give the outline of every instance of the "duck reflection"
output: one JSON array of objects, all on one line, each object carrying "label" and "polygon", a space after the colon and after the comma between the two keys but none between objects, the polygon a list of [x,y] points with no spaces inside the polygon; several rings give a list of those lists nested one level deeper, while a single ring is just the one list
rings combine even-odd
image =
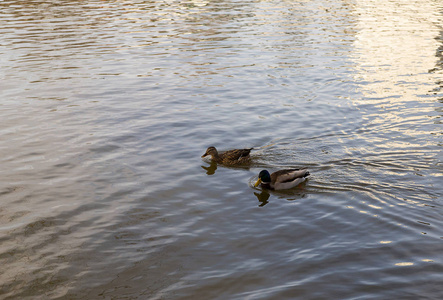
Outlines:
[{"label": "duck reflection", "polygon": [[270,190],[263,188],[265,189],[257,190],[259,189],[253,187],[254,191],[253,193],[257,198],[259,202],[259,207],[262,207],[269,203],[269,199],[271,194],[279,199],[284,199],[288,201],[292,201],[301,199],[302,198],[306,197],[306,183],[304,182],[295,188],[287,190],[279,191]]},{"label": "duck reflection", "polygon": [[262,190],[261,193],[254,192],[254,194],[257,198],[259,202],[260,202],[259,207],[263,207],[264,206],[268,203],[269,203],[268,198],[269,200],[270,195],[266,190]]},{"label": "duck reflection", "polygon": [[[211,162],[213,161],[207,163],[209,163],[209,166],[206,166],[202,165],[201,167],[205,170],[207,175],[214,175],[216,170],[217,170],[218,164],[215,162]],[[221,165],[225,168],[234,169],[239,169],[248,170],[251,168],[247,165],[239,166],[229,166]]]},{"label": "duck reflection", "polygon": [[209,175],[214,175],[216,170],[217,170],[217,163],[215,162],[211,162],[209,166],[201,166],[205,171],[206,169],[206,174]]}]

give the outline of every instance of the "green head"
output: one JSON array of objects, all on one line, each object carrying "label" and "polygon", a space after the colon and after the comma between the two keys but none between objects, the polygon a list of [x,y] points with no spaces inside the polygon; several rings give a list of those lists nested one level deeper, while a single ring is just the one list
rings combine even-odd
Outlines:
[{"label": "green head", "polygon": [[258,179],[254,186],[257,187],[260,183],[269,184],[271,181],[270,174],[267,170],[263,170],[259,173],[258,178]]}]

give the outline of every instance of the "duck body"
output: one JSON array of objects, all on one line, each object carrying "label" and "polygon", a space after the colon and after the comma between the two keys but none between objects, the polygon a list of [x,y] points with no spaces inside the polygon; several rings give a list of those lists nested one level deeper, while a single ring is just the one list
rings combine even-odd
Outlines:
[{"label": "duck body", "polygon": [[306,167],[299,169],[287,169],[276,171],[271,174],[266,170],[262,170],[259,174],[258,179],[254,186],[256,187],[261,184],[262,187],[267,189],[274,190],[283,190],[292,188],[298,185],[306,180],[306,177],[310,175]]},{"label": "duck body", "polygon": [[203,158],[207,156],[211,156],[211,160],[219,164],[230,165],[238,165],[248,163],[250,162],[250,151],[254,148],[239,149],[235,149],[226,151],[220,154],[215,147],[211,146],[206,151],[201,157]]}]

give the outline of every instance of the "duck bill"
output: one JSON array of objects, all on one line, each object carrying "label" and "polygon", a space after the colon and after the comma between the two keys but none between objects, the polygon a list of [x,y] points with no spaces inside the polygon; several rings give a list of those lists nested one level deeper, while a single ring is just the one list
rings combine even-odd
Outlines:
[{"label": "duck bill", "polygon": [[256,187],[261,183],[261,179],[259,178],[254,185],[254,187]]}]

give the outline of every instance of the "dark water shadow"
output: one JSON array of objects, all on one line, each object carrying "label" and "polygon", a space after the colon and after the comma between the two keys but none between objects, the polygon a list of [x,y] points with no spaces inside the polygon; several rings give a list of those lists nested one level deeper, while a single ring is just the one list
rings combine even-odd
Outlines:
[{"label": "dark water shadow", "polygon": [[206,169],[206,174],[209,175],[214,175],[216,170],[217,170],[217,163],[213,162],[211,162],[209,166],[201,166],[205,171]]},{"label": "dark water shadow", "polygon": [[208,161],[209,166],[206,166],[202,165],[201,168],[205,170],[207,175],[214,175],[219,166],[224,167],[222,168],[234,169],[249,170],[251,166],[250,164],[247,164],[235,166],[231,166],[219,165],[216,163],[211,161],[210,164]]},{"label": "dark water shadow", "polygon": [[260,204],[257,206],[262,207],[269,203],[268,198],[269,200],[270,194],[266,189],[265,191],[265,189],[261,191],[261,193],[254,192],[254,194],[257,198],[260,203]]}]

